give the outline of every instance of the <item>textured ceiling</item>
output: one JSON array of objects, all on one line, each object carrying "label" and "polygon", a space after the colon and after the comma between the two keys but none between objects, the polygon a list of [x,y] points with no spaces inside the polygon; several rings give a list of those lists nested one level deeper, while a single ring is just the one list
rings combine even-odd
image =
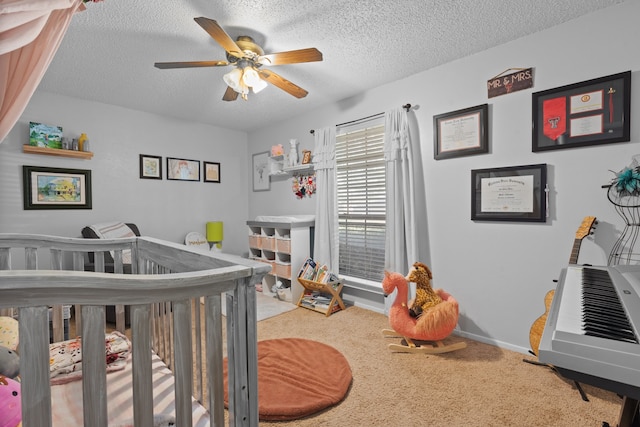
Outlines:
[{"label": "textured ceiling", "polygon": [[[167,0],[143,1],[107,0],[101,3],[88,4],[87,10],[75,16],[58,52],[38,89],[70,96],[233,129],[251,131],[357,94],[364,91],[559,24],[599,9],[624,2],[620,0],[339,0],[306,1],[296,0]],[[259,94],[249,94],[249,101],[225,102],[221,100],[226,87],[221,78],[231,67],[159,70],[153,66],[154,62],[225,60],[225,52],[192,18],[201,16],[216,20],[234,40],[238,35],[249,35],[268,53],[315,47],[323,53],[324,61],[267,67],[310,92],[306,98],[298,99],[271,85]]]}]

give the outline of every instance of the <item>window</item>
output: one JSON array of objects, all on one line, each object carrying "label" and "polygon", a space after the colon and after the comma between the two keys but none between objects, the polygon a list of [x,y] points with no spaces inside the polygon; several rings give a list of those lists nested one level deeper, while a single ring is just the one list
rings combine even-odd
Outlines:
[{"label": "window", "polygon": [[336,138],[337,193],[339,232],[339,274],[379,282],[383,277],[385,250],[386,193],[386,173],[384,157],[384,129],[383,118],[379,118],[375,123],[368,122],[365,128],[361,122],[358,128],[339,129]]}]

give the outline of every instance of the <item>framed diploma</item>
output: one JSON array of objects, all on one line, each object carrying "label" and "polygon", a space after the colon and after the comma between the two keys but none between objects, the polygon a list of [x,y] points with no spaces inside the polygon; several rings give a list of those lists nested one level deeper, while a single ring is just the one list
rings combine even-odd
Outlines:
[{"label": "framed diploma", "polygon": [[533,152],[630,141],[630,107],[631,71],[621,73],[560,87],[532,94],[532,148]]},{"label": "framed diploma", "polygon": [[488,104],[485,104],[468,108],[434,116],[433,120],[434,132],[434,158],[437,160],[486,153],[488,152]]},{"label": "framed diploma", "polygon": [[471,208],[471,219],[485,221],[513,221],[546,222],[547,212],[547,180],[547,164],[537,164],[532,165],[487,169],[471,170],[472,195]]}]

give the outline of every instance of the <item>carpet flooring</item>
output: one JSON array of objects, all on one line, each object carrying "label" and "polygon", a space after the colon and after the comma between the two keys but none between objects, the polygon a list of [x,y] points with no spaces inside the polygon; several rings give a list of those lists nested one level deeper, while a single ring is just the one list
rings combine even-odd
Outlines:
[{"label": "carpet flooring", "polygon": [[[439,355],[428,355],[392,352],[386,347],[390,343],[397,343],[400,339],[384,337],[380,330],[389,327],[387,316],[357,307],[349,307],[328,317],[312,311],[301,308],[258,322],[258,340],[291,337],[306,338],[325,343],[339,350],[349,362],[353,378],[351,388],[343,401],[323,411],[298,420],[274,422],[268,421],[260,422],[260,427],[391,426],[485,427],[490,426],[601,427],[603,421],[616,425],[621,402],[617,395],[588,385],[582,385],[590,401],[584,402],[572,382],[564,379],[549,369],[522,362],[530,356],[453,335],[444,342],[466,341],[466,349]],[[313,360],[308,360],[309,369],[313,369]],[[529,331],[524,329],[521,333],[528,337]]]}]

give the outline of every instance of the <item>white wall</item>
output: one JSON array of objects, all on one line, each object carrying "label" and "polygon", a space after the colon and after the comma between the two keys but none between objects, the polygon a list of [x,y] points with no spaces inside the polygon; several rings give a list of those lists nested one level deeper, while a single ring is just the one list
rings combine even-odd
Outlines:
[{"label": "white wall", "polygon": [[[0,146],[0,232],[19,232],[40,233],[79,237],[83,226],[98,222],[117,220],[136,223],[143,234],[183,243],[185,235],[191,231],[205,232],[205,222],[213,220],[224,221],[224,247],[227,252],[241,254],[247,251],[246,213],[248,208],[246,189],[249,184],[247,164],[247,133],[193,123],[103,104],[66,97],[50,93],[36,92],[19,121]],[[45,166],[92,170],[93,210],[23,210],[22,165]],[[22,153],[22,145],[28,143],[29,121],[62,126],[64,134],[72,137],[84,132],[88,135],[94,156],[91,160],[28,154]],[[139,179],[139,154],[162,156],[163,174],[166,178],[166,157],[180,158],[221,163],[221,184],[213,183]]]},{"label": "white wall", "polygon": [[[435,287],[444,287],[459,300],[461,309],[459,326],[462,334],[523,352],[529,349],[529,327],[544,311],[544,296],[568,261],[577,228],[585,216],[595,215],[600,223],[594,235],[583,242],[579,263],[606,264],[608,254],[623,225],[601,187],[613,178],[611,170],[618,171],[630,163],[631,156],[640,152],[640,128],[634,120],[638,115],[640,59],[633,48],[640,40],[636,27],[640,9],[640,2],[629,1],[562,25],[363,93],[358,96],[249,134],[249,151],[253,153],[266,150],[275,143],[285,143],[290,138],[299,138],[302,148],[313,148],[313,138],[307,131],[360,118],[409,103],[420,107],[410,112],[416,124],[425,179],[420,186],[426,197],[428,230],[417,231],[430,245],[420,260],[432,266]],[[633,71],[631,142],[535,153],[531,151],[531,93],[628,70]],[[470,170],[476,169],[534,164],[548,163],[550,194],[550,217],[546,223],[474,222],[470,220]],[[433,159],[433,115],[489,103],[490,154],[437,161]],[[314,200],[295,200],[286,181],[273,183],[269,192],[250,194],[249,216],[260,214],[314,213]],[[510,67],[535,67],[534,89],[487,99],[486,81]]]}]

